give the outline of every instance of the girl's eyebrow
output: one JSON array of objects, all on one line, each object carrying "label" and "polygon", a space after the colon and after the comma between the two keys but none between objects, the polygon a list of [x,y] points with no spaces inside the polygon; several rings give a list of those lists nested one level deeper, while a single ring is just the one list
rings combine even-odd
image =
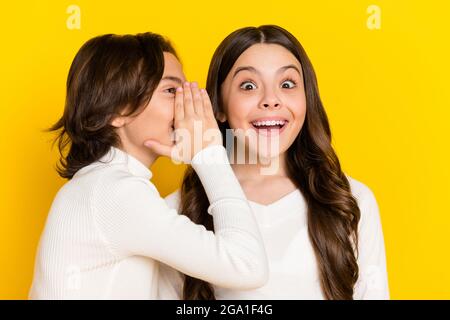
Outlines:
[{"label": "girl's eyebrow", "polygon": [[180,78],[173,76],[166,76],[162,78],[161,81],[165,80],[169,80],[174,81],[180,84],[181,86],[183,83],[183,82]]},{"label": "girl's eyebrow", "polygon": [[[248,71],[259,74],[261,73],[255,68],[251,66],[241,66],[243,67],[238,67],[235,71],[233,75],[233,78],[241,71],[247,70]],[[287,65],[280,68],[278,70],[276,73],[280,73],[286,70],[291,68],[296,70],[299,74],[300,75],[302,74],[298,67],[293,64],[289,64],[291,65]]]},{"label": "girl's eyebrow", "polygon": [[250,71],[251,72],[260,74],[260,72],[253,67],[251,66],[241,66],[243,67],[238,67],[235,71],[233,75],[233,79],[239,72],[246,70]]},{"label": "girl's eyebrow", "polygon": [[287,65],[280,68],[277,72],[278,73],[279,73],[286,70],[291,68],[296,70],[299,74],[301,76],[302,74],[298,67],[293,64],[289,64],[291,65]]}]

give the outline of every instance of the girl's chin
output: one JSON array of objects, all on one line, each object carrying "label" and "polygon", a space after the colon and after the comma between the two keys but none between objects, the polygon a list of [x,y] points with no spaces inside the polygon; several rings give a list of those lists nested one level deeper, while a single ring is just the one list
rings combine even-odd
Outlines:
[{"label": "girl's chin", "polygon": [[267,160],[277,158],[284,152],[278,147],[271,149],[270,146],[262,147],[257,148],[257,147],[254,148],[250,146],[249,150],[251,155],[249,159],[256,158],[257,156],[258,160],[261,160],[265,159]]}]

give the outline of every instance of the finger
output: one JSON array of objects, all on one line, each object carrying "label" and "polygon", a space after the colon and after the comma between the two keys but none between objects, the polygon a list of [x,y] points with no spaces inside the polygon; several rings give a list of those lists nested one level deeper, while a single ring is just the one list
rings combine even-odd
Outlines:
[{"label": "finger", "polygon": [[194,111],[197,115],[202,116],[203,116],[203,100],[201,96],[200,90],[198,87],[198,86],[197,82],[192,82],[191,87],[192,94],[193,98]]},{"label": "finger", "polygon": [[193,101],[191,89],[190,84],[189,82],[185,82],[183,90],[184,92],[183,102],[184,106],[184,116],[192,116],[194,113],[193,105]]},{"label": "finger", "polygon": [[183,91],[183,87],[178,87],[176,91],[175,100],[174,119],[175,123],[176,123],[184,118],[184,114],[183,97],[184,96]]},{"label": "finger", "polygon": [[209,116],[210,117],[214,118],[214,114],[212,106],[211,101],[207,92],[205,89],[201,89],[201,94],[203,102],[203,110],[204,114]]},{"label": "finger", "polygon": [[157,141],[153,140],[148,140],[144,142],[144,145],[155,153],[159,155],[164,156],[171,157],[173,146],[169,146],[165,145],[162,144]]}]

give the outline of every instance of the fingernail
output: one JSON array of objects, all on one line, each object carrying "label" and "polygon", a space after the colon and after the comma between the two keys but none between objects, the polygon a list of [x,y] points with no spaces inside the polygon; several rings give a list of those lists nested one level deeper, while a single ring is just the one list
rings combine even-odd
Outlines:
[{"label": "fingernail", "polygon": [[203,88],[199,91],[201,91],[201,93],[205,93],[207,91]]},{"label": "fingernail", "polygon": [[198,83],[194,81],[194,82],[191,83],[191,85],[193,88],[197,88],[198,87]]},{"label": "fingernail", "polygon": [[182,92],[183,91],[183,87],[178,87],[176,91],[178,92]]},{"label": "fingernail", "polygon": [[183,84],[187,87],[189,87],[190,83],[187,81]]}]

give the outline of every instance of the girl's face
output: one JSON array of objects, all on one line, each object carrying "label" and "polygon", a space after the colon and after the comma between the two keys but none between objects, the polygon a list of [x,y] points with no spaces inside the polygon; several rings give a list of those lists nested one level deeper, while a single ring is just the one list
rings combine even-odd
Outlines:
[{"label": "girl's face", "polygon": [[177,87],[181,86],[185,80],[181,64],[173,54],[164,52],[164,57],[165,65],[163,75],[148,104],[144,107],[143,111],[136,116],[120,117],[115,118],[112,124],[118,128],[118,132],[121,139],[122,146],[124,150],[134,155],[145,162],[148,162],[150,150],[144,146],[144,141],[151,139],[159,142],[165,145],[173,145],[171,138],[173,131],[174,109],[175,92]]},{"label": "girl's face", "polygon": [[[303,125],[306,112],[306,102],[301,65],[292,53],[282,46],[275,44],[255,44],[244,51],[236,61],[221,87],[221,91],[224,113],[219,115],[219,121],[227,121],[232,129],[250,130],[257,138],[245,140],[249,151],[255,153],[264,158],[277,156],[285,152],[297,137]],[[274,139],[278,139],[278,149],[267,152],[271,148],[264,144],[273,144]]]}]

